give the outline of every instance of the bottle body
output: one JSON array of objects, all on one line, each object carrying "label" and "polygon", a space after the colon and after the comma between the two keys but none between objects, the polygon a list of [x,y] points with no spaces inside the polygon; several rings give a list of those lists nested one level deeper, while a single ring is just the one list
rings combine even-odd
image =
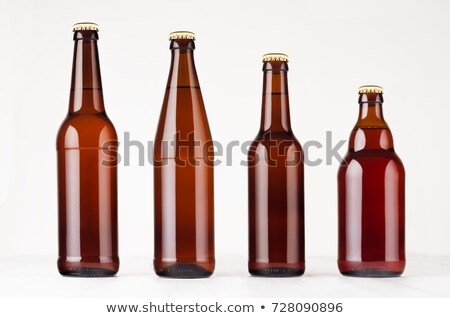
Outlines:
[{"label": "bottle body", "polygon": [[294,136],[282,136],[282,139],[273,139],[276,143],[285,145],[285,155],[279,156],[279,148],[268,145],[263,136],[258,136],[249,148],[248,159],[249,163],[259,161],[255,165],[249,167],[249,262],[248,266],[250,274],[261,276],[295,276],[302,275],[305,269],[304,250],[304,179],[303,163],[296,163],[302,151],[300,145]]},{"label": "bottle body", "polygon": [[[103,145],[112,140],[117,140],[116,132],[110,121],[106,118],[88,118],[79,118],[75,116],[66,120],[61,127],[58,138],[57,156],[58,168],[59,230],[59,251],[58,268],[61,274],[75,276],[110,276],[116,274],[119,266],[117,234],[117,169],[114,165],[113,159],[107,154],[108,149]],[[112,166],[102,165],[108,161]]]},{"label": "bottle body", "polygon": [[249,258],[248,269],[250,274],[259,276],[278,277],[298,276],[303,274],[305,269],[304,248],[304,177],[303,150],[290,128],[287,82],[287,62],[281,61],[269,61],[264,64],[263,107],[261,129],[248,151],[249,225]]},{"label": "bottle body", "polygon": [[111,155],[111,147],[118,147],[117,135],[113,125],[104,111],[95,34],[89,30],[75,33],[75,50],[69,113],[59,130],[57,138],[58,194],[58,209],[59,247],[58,270],[63,275],[90,277],[115,275],[119,267],[117,229],[117,158]]},{"label": "bottle body", "polygon": [[155,140],[154,153],[154,219],[155,223],[154,242],[154,268],[157,275],[166,277],[185,278],[195,278],[208,277],[213,273],[215,265],[214,250],[214,220],[212,139],[193,61],[193,40],[174,39],[171,44],[172,54],[172,64]]},{"label": "bottle body", "polygon": [[349,150],[338,172],[338,208],[339,236],[338,267],[342,274],[352,276],[375,277],[388,277],[399,276],[405,269],[405,171],[401,161],[394,151],[391,132],[384,120],[382,114],[382,97],[372,93],[364,93],[360,98],[360,118],[351,134],[349,141]]}]

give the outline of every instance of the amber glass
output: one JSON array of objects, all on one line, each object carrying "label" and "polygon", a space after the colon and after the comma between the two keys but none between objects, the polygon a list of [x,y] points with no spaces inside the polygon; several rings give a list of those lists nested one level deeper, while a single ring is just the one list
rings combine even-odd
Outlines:
[{"label": "amber glass", "polygon": [[58,268],[61,275],[78,276],[111,276],[116,274],[119,267],[117,233],[117,176],[116,157],[108,155],[108,150],[117,145],[117,136],[113,125],[106,115],[103,100],[97,45],[98,36],[96,31],[75,31],[74,38],[75,42],[71,89],[68,115],[60,127],[57,138],[58,186],[59,202],[59,249]]},{"label": "amber glass", "polygon": [[401,161],[394,151],[392,134],[383,117],[382,106],[383,98],[381,93],[361,93],[359,97],[360,109],[358,120],[350,136],[348,151],[339,169],[338,176],[339,236],[338,267],[342,274],[351,276],[374,277],[393,277],[401,275],[405,266],[405,172]]},{"label": "amber glass", "polygon": [[170,71],[155,140],[154,153],[154,268],[157,275],[176,278],[198,278],[211,276],[215,267],[214,251],[213,163],[212,148],[212,140],[194,62],[194,41],[187,39],[176,39],[171,41],[170,47],[172,56]]},{"label": "amber glass", "polygon": [[277,277],[302,275],[305,269],[304,252],[304,177],[303,152],[300,144],[292,132],[290,121],[287,76],[288,67],[286,61],[266,61],[263,67],[264,74],[263,89],[262,115],[260,129],[248,152],[249,171],[249,261],[248,268],[251,275]]}]

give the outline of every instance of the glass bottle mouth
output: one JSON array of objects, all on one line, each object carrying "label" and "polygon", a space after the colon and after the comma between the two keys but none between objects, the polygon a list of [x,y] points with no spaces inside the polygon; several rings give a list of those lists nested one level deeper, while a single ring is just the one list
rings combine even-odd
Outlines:
[{"label": "glass bottle mouth", "polygon": [[74,35],[73,39],[76,40],[97,40],[99,39],[98,35],[99,29],[98,25],[96,23],[88,22],[80,22],[82,23],[77,23],[73,25],[73,29]]},{"label": "glass bottle mouth", "polygon": [[194,33],[189,31],[174,31],[176,32],[171,32],[169,35],[170,45],[170,49],[172,50],[179,49],[186,50],[188,49],[193,50],[195,49],[195,45],[194,41],[196,40],[196,37]]},{"label": "glass bottle mouth", "polygon": [[187,50],[193,50],[195,49],[195,45],[194,40],[190,39],[172,39],[170,43],[170,50],[176,50],[178,49],[186,51]]},{"label": "glass bottle mouth", "polygon": [[287,72],[289,70],[288,65],[286,61],[268,61],[264,62],[262,70],[265,72],[265,71],[269,71],[278,72],[283,71]]},{"label": "glass bottle mouth", "polygon": [[84,30],[82,31],[75,31],[73,38],[74,41],[79,40],[98,40],[99,38],[97,31]]},{"label": "glass bottle mouth", "polygon": [[263,67],[263,71],[288,71],[288,57],[286,54],[282,53],[267,53],[262,56]]},{"label": "glass bottle mouth", "polygon": [[383,101],[383,97],[381,93],[360,93],[359,98],[358,100],[359,104],[369,103],[369,107],[370,105],[371,104],[382,104],[384,100]]},{"label": "glass bottle mouth", "polygon": [[358,88],[359,98],[359,103],[379,103],[379,104],[383,103],[383,87],[375,85],[363,85],[365,86],[361,86]]}]

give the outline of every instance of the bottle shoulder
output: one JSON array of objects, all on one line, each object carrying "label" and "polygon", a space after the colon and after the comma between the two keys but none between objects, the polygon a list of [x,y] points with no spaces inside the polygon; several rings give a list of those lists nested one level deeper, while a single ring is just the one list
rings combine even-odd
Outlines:
[{"label": "bottle shoulder", "polygon": [[160,114],[156,131],[155,142],[166,140],[173,140],[177,136],[183,140],[189,139],[192,135],[196,141],[207,141],[212,139],[211,133],[205,108],[201,94],[200,89],[187,87],[189,88],[172,88],[167,90],[164,99]]},{"label": "bottle shoulder", "polygon": [[381,171],[389,166],[390,168],[398,171],[404,173],[405,169],[403,163],[398,155],[392,150],[376,149],[378,150],[363,150],[355,152],[348,152],[343,159],[340,165],[339,170],[339,174],[345,173],[350,167],[352,171],[363,171],[368,169],[373,170],[377,170]]},{"label": "bottle shoulder", "polygon": [[62,123],[57,134],[57,149],[69,148],[92,147],[103,147],[106,142],[117,141],[117,133],[112,123],[105,113],[100,114],[82,114],[68,115]]},{"label": "bottle shoulder", "polygon": [[293,133],[284,133],[266,134],[260,132],[255,138],[250,145],[248,152],[248,156],[254,156],[257,154],[264,157],[269,155],[273,158],[279,158],[276,160],[283,160],[288,157],[303,157],[303,150],[301,145]]}]

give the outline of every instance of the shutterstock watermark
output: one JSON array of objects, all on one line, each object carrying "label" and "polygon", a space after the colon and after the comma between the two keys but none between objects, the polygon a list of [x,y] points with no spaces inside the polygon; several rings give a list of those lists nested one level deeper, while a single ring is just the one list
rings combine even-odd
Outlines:
[{"label": "shutterstock watermark", "polygon": [[231,166],[236,163],[236,156],[239,160],[238,164],[242,166],[255,166],[262,162],[270,166],[276,166],[280,165],[293,166],[303,163],[308,166],[331,165],[335,159],[339,163],[344,162],[340,152],[347,140],[340,140],[333,142],[332,131],[325,131],[325,141],[311,140],[305,142],[299,148],[299,143],[294,139],[278,138],[276,134],[268,133],[261,135],[258,141],[251,140],[247,141],[234,140],[224,143],[217,141],[201,141],[196,138],[195,133],[190,133],[183,137],[179,132],[175,133],[172,139],[159,142],[151,141],[143,142],[131,139],[130,132],[124,132],[123,142],[111,141],[106,142],[102,147],[104,155],[109,159],[103,159],[101,164],[105,166],[114,166],[123,163],[124,166],[131,166],[136,164],[140,166],[152,165],[161,166],[172,164],[179,166],[217,166],[222,165]]}]

